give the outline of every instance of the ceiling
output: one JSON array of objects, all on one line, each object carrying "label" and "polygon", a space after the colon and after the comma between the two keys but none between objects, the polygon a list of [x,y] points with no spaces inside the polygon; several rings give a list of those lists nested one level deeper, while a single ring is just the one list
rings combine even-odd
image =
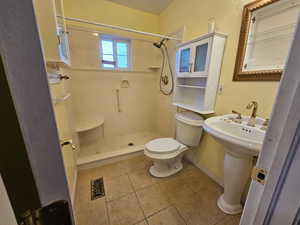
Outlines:
[{"label": "ceiling", "polygon": [[168,5],[174,0],[107,0],[109,1],[126,6],[130,8],[134,8],[137,9],[151,13],[156,14],[160,14],[164,9],[168,7]]}]

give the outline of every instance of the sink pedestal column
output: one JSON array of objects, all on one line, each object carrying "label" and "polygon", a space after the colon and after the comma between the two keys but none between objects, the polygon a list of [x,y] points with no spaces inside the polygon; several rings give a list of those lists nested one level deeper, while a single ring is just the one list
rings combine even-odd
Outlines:
[{"label": "sink pedestal column", "polygon": [[219,197],[218,202],[218,207],[224,212],[228,214],[238,214],[242,212],[241,197],[248,179],[250,175],[252,167],[253,167],[252,162],[252,156],[243,156],[236,154],[230,152],[225,149],[226,155],[225,153],[224,168],[224,193]]}]

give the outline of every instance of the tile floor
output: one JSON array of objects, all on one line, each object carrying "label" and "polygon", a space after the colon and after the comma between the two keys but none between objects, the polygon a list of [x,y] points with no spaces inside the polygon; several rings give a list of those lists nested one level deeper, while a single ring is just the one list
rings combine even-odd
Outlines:
[{"label": "tile floor", "polygon": [[[240,216],[230,216],[223,213],[219,210],[216,204],[217,198],[222,192],[222,188],[198,169],[189,164],[185,164],[184,169],[179,173],[168,178],[159,179],[149,175],[148,170],[152,162],[142,155],[134,158],[92,169],[79,171],[76,200],[75,205],[75,212],[77,220],[77,225],[239,225]],[[95,179],[103,176],[105,186],[106,196],[93,201],[90,200],[90,180]]]}]

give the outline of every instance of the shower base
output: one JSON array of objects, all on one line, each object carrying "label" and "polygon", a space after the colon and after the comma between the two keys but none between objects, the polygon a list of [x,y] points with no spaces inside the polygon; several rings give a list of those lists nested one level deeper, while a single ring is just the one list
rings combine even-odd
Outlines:
[{"label": "shower base", "polygon": [[104,139],[100,139],[89,145],[82,146],[78,156],[77,165],[80,167],[85,167],[86,165],[95,163],[99,162],[116,157],[125,155],[141,151],[144,149],[144,144],[156,138],[162,137],[158,133],[146,131],[140,132],[131,134],[116,136],[110,138]]}]

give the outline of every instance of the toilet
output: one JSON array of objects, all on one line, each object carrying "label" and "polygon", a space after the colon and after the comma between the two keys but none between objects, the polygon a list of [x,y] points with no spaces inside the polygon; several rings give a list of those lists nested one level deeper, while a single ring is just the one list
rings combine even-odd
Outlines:
[{"label": "toilet", "polygon": [[182,158],[185,152],[189,147],[198,146],[199,144],[202,133],[202,128],[204,120],[201,116],[195,113],[186,111],[188,112],[184,112],[176,113],[175,117],[176,121],[176,139],[172,138],[161,138],[155,139],[147,143],[144,148],[144,153],[147,157],[151,158],[153,162],[153,166],[149,170],[150,174],[156,177],[167,177],[172,175],[180,171],[183,167],[182,162]]}]

